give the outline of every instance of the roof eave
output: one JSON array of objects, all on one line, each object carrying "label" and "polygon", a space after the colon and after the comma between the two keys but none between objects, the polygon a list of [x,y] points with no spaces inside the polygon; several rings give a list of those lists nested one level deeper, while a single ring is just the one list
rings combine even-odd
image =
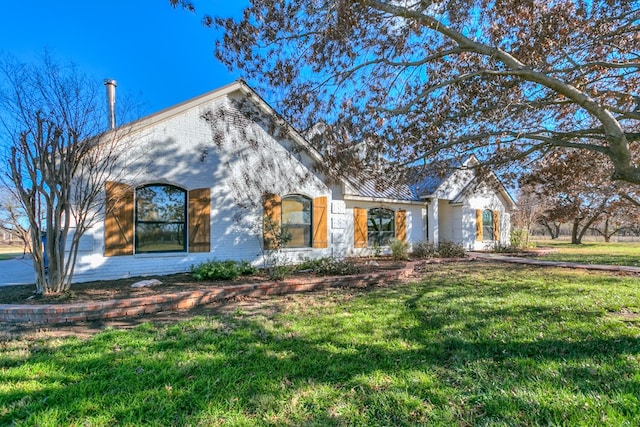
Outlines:
[{"label": "roof eave", "polygon": [[372,197],[356,195],[349,195],[345,194],[344,197],[345,200],[370,202],[377,203],[401,204],[418,205],[422,206],[426,203],[420,200],[407,200],[388,198],[384,198]]}]

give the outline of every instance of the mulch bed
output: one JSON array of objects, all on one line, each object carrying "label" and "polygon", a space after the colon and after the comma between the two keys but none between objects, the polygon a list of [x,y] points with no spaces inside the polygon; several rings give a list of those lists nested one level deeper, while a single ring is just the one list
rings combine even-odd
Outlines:
[{"label": "mulch bed", "polygon": [[[0,304],[66,304],[92,301],[92,302],[116,299],[123,299],[186,291],[206,290],[218,286],[227,286],[231,284],[241,284],[265,282],[269,280],[266,275],[258,275],[247,277],[240,277],[234,280],[222,281],[199,281],[193,278],[189,272],[169,275],[137,277],[133,278],[104,281],[97,281],[73,284],[70,290],[61,295],[47,296],[35,295],[35,285],[28,285],[8,286],[0,288]],[[400,262],[387,259],[376,259],[377,265],[370,265],[367,259],[356,261],[361,273],[369,273],[403,268],[407,262]],[[163,284],[150,287],[132,288],[132,284],[139,280],[158,279]],[[309,277],[310,273],[299,273],[290,277]]]}]

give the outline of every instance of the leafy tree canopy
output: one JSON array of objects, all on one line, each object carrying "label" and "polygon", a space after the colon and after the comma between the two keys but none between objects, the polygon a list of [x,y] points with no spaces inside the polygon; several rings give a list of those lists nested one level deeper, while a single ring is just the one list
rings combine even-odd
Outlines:
[{"label": "leafy tree canopy", "polygon": [[[231,69],[241,70],[245,77],[268,95],[297,127],[308,130],[323,122],[318,142],[356,169],[361,169],[348,154],[352,145],[360,144],[370,161],[383,156],[401,163],[413,163],[422,159],[463,158],[473,153],[492,165],[506,165],[542,156],[556,147],[568,147],[604,154],[613,167],[612,179],[639,184],[640,170],[635,162],[640,131],[640,1],[620,0],[252,0],[241,19],[204,17],[204,23],[224,30],[224,36],[216,45],[216,56]],[[192,7],[188,1],[170,0],[171,4]]]}]

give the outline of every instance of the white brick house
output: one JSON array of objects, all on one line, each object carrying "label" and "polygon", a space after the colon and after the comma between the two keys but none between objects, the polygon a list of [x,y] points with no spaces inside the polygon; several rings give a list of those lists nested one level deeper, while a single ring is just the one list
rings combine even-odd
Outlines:
[{"label": "white brick house", "polygon": [[509,211],[515,207],[513,201],[494,176],[484,181],[477,180],[469,166],[473,158],[448,179],[427,178],[399,192],[381,193],[347,179],[336,185],[330,185],[314,166],[322,162],[322,156],[294,129],[280,118],[271,107],[243,82],[239,81],[127,125],[126,142],[131,148],[117,178],[107,183],[104,219],[82,237],[74,281],[86,281],[187,271],[193,265],[211,259],[247,260],[260,266],[269,237],[263,228],[265,215],[276,223],[287,223],[292,239],[282,251],[289,258],[334,256],[339,257],[370,254],[375,246],[385,249],[390,239],[397,238],[412,243],[427,239],[435,242],[449,240],[461,243],[468,249],[483,249],[497,241],[509,242]]}]

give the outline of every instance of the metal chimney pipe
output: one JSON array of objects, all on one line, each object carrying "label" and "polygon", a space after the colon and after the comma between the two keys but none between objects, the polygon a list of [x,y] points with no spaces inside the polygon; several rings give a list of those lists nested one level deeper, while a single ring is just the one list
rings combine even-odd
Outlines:
[{"label": "metal chimney pipe", "polygon": [[117,85],[116,80],[110,79],[105,79],[104,84],[106,88],[106,93],[108,106],[109,122],[109,128],[114,130],[116,126],[115,113],[115,89]]}]

